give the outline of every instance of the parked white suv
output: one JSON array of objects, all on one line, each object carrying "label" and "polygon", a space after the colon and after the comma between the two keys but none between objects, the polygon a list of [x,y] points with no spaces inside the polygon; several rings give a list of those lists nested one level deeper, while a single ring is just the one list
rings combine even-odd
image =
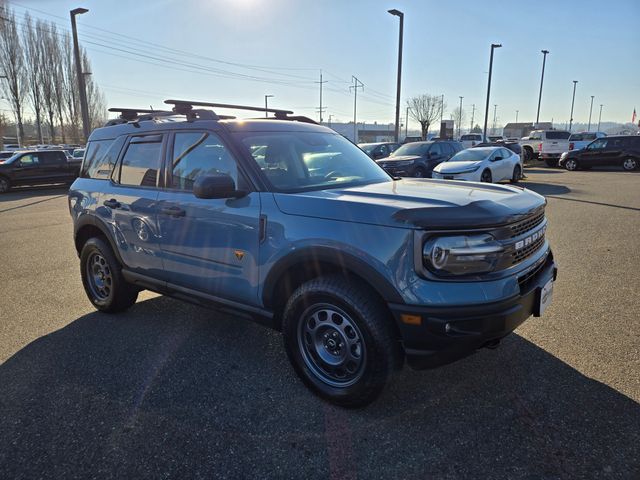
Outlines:
[{"label": "parked white suv", "polygon": [[556,130],[535,130],[530,133],[529,137],[525,137],[519,142],[522,148],[524,160],[529,161],[536,158],[544,161],[548,166],[553,167],[557,166],[560,156],[565,152],[569,150],[569,138],[572,134],[568,131]]},{"label": "parked white suv", "polygon": [[473,147],[478,144],[483,143],[488,143],[488,140],[480,133],[472,133],[466,134],[461,136],[460,141],[465,149]]}]

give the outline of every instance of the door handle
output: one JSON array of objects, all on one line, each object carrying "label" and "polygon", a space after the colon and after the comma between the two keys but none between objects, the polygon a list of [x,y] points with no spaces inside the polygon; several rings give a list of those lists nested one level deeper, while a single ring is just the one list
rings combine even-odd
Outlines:
[{"label": "door handle", "polygon": [[164,207],[160,209],[161,213],[167,215],[175,217],[180,217],[185,216],[186,212],[185,210],[179,207],[175,206],[170,206],[172,207]]},{"label": "door handle", "polygon": [[103,203],[103,205],[112,209],[117,209],[121,207],[121,204],[117,201],[115,199],[111,199],[109,200],[105,200]]}]

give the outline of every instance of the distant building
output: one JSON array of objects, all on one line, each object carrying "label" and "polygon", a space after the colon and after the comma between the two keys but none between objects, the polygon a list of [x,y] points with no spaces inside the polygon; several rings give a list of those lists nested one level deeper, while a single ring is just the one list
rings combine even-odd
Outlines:
[{"label": "distant building", "polygon": [[546,130],[554,128],[552,122],[541,122],[537,124],[530,122],[523,123],[523,122],[518,123],[512,122],[505,125],[503,129],[503,136],[507,138],[520,138],[528,136],[534,130]]},{"label": "distant building", "polygon": [[[395,127],[393,122],[387,124],[374,122],[370,123],[365,122],[357,124],[357,139],[353,138],[354,133],[353,122],[344,123],[330,122],[323,122],[323,125],[329,127],[350,140],[355,143],[391,142],[395,141]],[[420,136],[421,134],[419,130],[409,129],[406,136]],[[405,129],[401,126],[400,139],[401,142],[405,137]]]}]

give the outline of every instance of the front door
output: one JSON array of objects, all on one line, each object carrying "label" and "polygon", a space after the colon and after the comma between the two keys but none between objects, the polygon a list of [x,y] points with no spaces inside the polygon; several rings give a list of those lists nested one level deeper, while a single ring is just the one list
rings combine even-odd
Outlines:
[{"label": "front door", "polygon": [[607,137],[595,140],[586,147],[580,151],[579,160],[581,166],[590,167],[600,165],[606,165],[608,162],[608,158],[610,155],[610,149],[608,145],[610,141]]},{"label": "front door", "polygon": [[[159,195],[159,214],[160,242],[165,272],[165,280],[169,283],[223,298],[254,305],[258,305],[258,262],[260,202],[259,193],[252,191],[235,158],[218,134],[210,131],[177,132],[171,138],[167,165],[166,187]],[[193,193],[193,182],[199,175],[222,173],[230,175],[238,188],[248,192],[240,198],[212,199],[197,198]]]},{"label": "front door", "polygon": [[43,172],[38,157],[38,153],[26,153],[17,160],[19,163],[15,166],[14,175],[14,183],[17,185],[31,185],[40,183],[43,177]]}]

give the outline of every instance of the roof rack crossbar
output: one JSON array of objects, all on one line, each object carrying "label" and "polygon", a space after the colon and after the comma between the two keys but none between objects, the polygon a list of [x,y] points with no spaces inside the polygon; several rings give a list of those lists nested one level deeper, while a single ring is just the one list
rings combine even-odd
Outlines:
[{"label": "roof rack crossbar", "polygon": [[174,105],[174,110],[179,111],[175,108],[181,109],[196,106],[242,110],[265,112],[274,113],[276,117],[280,116],[283,118],[290,114],[294,113],[293,111],[278,109],[250,106],[217,103],[203,102],[187,100],[181,100],[169,99],[163,102],[170,105]]}]

